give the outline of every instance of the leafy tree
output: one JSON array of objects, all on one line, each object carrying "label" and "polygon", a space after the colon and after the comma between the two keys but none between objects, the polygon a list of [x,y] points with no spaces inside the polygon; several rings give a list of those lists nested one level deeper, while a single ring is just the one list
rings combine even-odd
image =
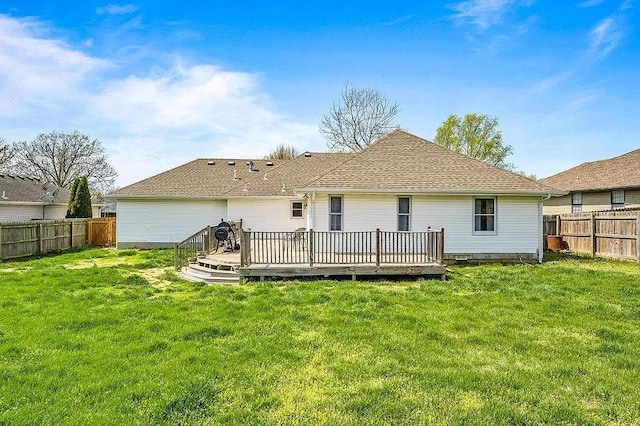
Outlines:
[{"label": "leafy tree", "polygon": [[294,146],[281,143],[274,148],[269,154],[264,158],[269,160],[280,159],[292,159],[298,155],[298,151]]},{"label": "leafy tree", "polygon": [[498,167],[509,169],[514,168],[511,164],[506,162],[506,158],[513,152],[512,146],[503,144],[502,133],[498,127],[498,118],[481,114],[470,113],[462,117],[451,115],[444,121],[437,131],[434,142],[440,145],[476,158]]},{"label": "leafy tree", "polygon": [[75,203],[75,199],[77,192],[78,187],[81,179],[79,178],[75,178],[72,185],[70,190],[70,194],[68,203],[68,207],[66,215],[67,218],[72,218],[76,217],[76,212],[77,208]]},{"label": "leafy tree", "polygon": [[389,132],[399,127],[396,118],[398,111],[398,105],[390,101],[378,92],[372,89],[356,89],[347,84],[342,91],[339,100],[333,103],[328,113],[324,115],[321,121],[319,130],[327,140],[327,146],[331,151],[358,152]]},{"label": "leafy tree", "polygon": [[53,132],[40,134],[31,142],[22,141],[14,144],[14,169],[17,173],[32,177],[36,177],[45,182],[52,182],[60,187],[69,188],[76,177],[86,176],[93,190],[101,190],[106,191],[113,186],[117,173],[113,166],[108,163],[106,152],[100,140],[92,139],[87,135],[76,131],[72,133],[61,133]]},{"label": "leafy tree", "polygon": [[0,170],[8,167],[13,156],[13,151],[3,138],[0,138]]},{"label": "leafy tree", "polygon": [[71,196],[68,211],[68,217],[73,218],[88,218],[92,217],[91,195],[89,189],[87,177],[80,177],[75,180],[73,186],[75,186],[75,192],[71,202]]}]

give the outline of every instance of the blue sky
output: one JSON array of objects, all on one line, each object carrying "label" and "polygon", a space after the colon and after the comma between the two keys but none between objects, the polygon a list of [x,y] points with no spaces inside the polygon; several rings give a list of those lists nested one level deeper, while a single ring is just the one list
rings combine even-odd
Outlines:
[{"label": "blue sky", "polygon": [[374,88],[400,105],[399,121],[404,129],[431,140],[448,114],[482,113],[498,116],[505,141],[514,147],[513,161],[519,169],[545,177],[582,162],[614,156],[640,147],[640,38],[637,33],[638,5],[632,0],[521,1],[515,0],[471,0],[436,2],[328,2],[301,6],[301,2],[199,2],[143,1],[116,3],[87,1],[33,1],[3,0],[0,6],[0,136],[8,140],[31,139],[39,132],[81,130],[103,141],[120,175],[118,184],[122,186],[197,157],[217,156],[224,157],[263,156],[281,141],[306,150],[326,150],[317,125],[346,82],[356,87]]}]

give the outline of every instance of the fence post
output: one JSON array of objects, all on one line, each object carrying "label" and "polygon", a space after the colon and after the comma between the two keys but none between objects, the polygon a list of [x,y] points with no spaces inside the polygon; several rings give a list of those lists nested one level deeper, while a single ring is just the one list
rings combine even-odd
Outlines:
[{"label": "fence post", "polygon": [[591,212],[590,216],[591,234],[591,256],[595,256],[597,250],[596,223],[595,212]]},{"label": "fence post", "polygon": [[315,238],[315,234],[313,230],[314,229],[309,229],[309,240],[308,244],[309,256],[309,261],[310,267],[313,267],[314,263],[314,258]]},{"label": "fence post", "polygon": [[70,230],[70,248],[73,248],[74,246],[74,238],[73,236],[74,224],[72,220],[69,220]]},{"label": "fence post", "polygon": [[381,233],[379,228],[376,228],[376,266],[379,267],[381,259],[380,258],[380,253],[381,237]]},{"label": "fence post", "polygon": [[87,235],[86,238],[87,244],[88,246],[92,246],[93,242],[92,234],[93,232],[93,223],[87,219],[86,224],[86,231]]},{"label": "fence post", "polygon": [[[636,254],[637,260],[640,264],[640,212],[637,213],[636,222],[636,231],[637,235],[636,244]],[[0,233],[0,250],[1,248],[1,231]],[[1,257],[0,255],[0,259],[1,261]]]},{"label": "fence post", "polygon": [[[3,244],[3,238],[2,225],[0,225],[0,262],[4,261],[3,260],[3,252],[2,248]],[[639,251],[640,253],[640,250]]]},{"label": "fence post", "polygon": [[37,253],[42,253],[43,238],[42,237],[42,225],[40,222],[38,225],[37,232],[38,240]]},{"label": "fence post", "polygon": [[561,217],[562,216],[558,215],[556,217],[556,224],[555,235],[557,236],[561,236]]}]

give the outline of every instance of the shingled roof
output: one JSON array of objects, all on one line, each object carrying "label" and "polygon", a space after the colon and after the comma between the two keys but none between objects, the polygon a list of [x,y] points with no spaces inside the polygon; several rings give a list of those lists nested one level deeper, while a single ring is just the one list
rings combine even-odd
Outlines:
[{"label": "shingled roof", "polygon": [[587,162],[552,176],[540,180],[543,184],[567,191],[589,191],[619,189],[636,187],[640,187],[640,149],[612,158],[593,162]]},{"label": "shingled roof", "polygon": [[343,192],[384,192],[407,193],[495,193],[524,194],[556,194],[560,192],[538,182],[453,151],[401,130],[396,130],[379,140],[322,176],[299,190],[315,190]]},{"label": "shingled roof", "polygon": [[294,195],[296,189],[302,187],[326,173],[341,163],[353,157],[356,154],[350,153],[305,153],[293,159],[270,171],[266,171],[266,180],[263,173],[259,178],[247,182],[245,192],[245,185],[237,186],[224,194],[229,197],[238,196],[289,196]]},{"label": "shingled roof", "polygon": [[57,189],[56,195],[53,197],[53,191],[57,188],[51,184],[45,184],[41,181],[37,179],[9,174],[0,174],[0,203],[32,203],[55,204],[67,204],[70,194],[69,190],[62,188]]}]

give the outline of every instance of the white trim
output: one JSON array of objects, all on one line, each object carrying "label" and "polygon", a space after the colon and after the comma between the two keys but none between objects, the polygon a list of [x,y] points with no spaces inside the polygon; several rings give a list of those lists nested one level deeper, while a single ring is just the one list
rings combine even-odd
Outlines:
[{"label": "white trim", "polygon": [[501,195],[524,196],[545,196],[549,195],[556,196],[561,196],[569,194],[569,191],[548,190],[533,190],[529,191],[507,190],[461,190],[457,191],[453,190],[415,190],[400,192],[396,189],[371,189],[361,188],[353,189],[331,188],[300,188],[293,191],[297,193],[314,192],[332,194],[339,193],[343,194],[347,193],[368,194],[386,194],[409,195],[414,195],[418,194],[423,195],[475,195],[482,196]]},{"label": "white trim", "polygon": [[[498,202],[496,196],[492,197],[484,196],[472,197],[472,235],[485,236],[489,236],[498,235]],[[494,220],[493,226],[494,230],[492,231],[488,231],[476,230],[476,225],[475,220],[477,215],[475,210],[476,204],[477,199],[483,200],[488,199],[492,199],[494,202],[493,216]],[[480,214],[486,216],[491,216],[488,214]]]},{"label": "white trim", "polygon": [[[398,232],[406,232],[400,230],[399,222],[400,216],[408,216],[409,221],[408,222],[408,229],[405,231],[412,231],[412,197],[405,195],[398,195],[396,198],[396,227]],[[408,214],[401,214],[399,210],[400,210],[400,198],[405,198],[409,200],[409,210]]]},{"label": "white trim", "polygon": [[[329,214],[328,221],[329,219],[328,226],[328,230],[331,232],[340,232],[344,230],[344,196],[340,194],[341,195],[335,194],[330,194],[328,197],[328,216]],[[341,210],[339,214],[331,212],[331,199],[335,197],[336,198],[340,198],[341,202],[340,201]],[[340,229],[336,230],[331,229],[332,225],[332,219],[331,221],[333,215],[340,215]]]},{"label": "white trim", "polygon": [[[295,199],[290,201],[290,210],[289,208],[290,214],[290,218],[295,220],[300,219],[304,219],[304,209],[305,211],[304,205],[304,201]],[[295,203],[300,203],[301,207],[300,206],[300,211],[301,215],[299,216],[294,216],[293,213],[294,210],[293,205]]]}]

